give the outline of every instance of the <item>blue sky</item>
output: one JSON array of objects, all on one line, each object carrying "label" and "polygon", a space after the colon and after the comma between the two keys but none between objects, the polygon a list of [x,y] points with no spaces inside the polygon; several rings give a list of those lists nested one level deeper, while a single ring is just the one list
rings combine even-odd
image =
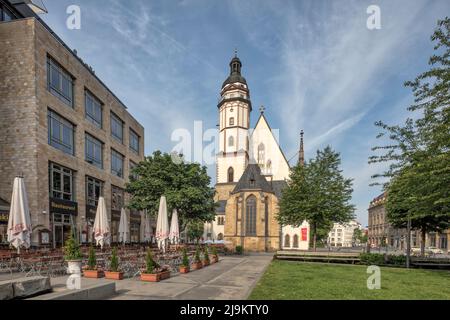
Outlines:
[{"label": "blue sky", "polygon": [[[43,0],[50,13],[41,16],[57,34],[72,48],[77,49],[79,55],[127,106],[129,110],[145,127],[145,151],[147,155],[158,149],[169,152],[177,144],[171,141],[171,133],[178,128],[193,129],[194,120],[202,120],[204,129],[215,128],[218,116],[216,107],[221,84],[228,75],[228,64],[236,47],[243,66],[243,73],[250,87],[253,106],[252,125],[256,122],[258,115],[257,106],[264,105],[271,127],[279,129],[281,146],[289,160],[298,150],[299,130],[305,130],[306,158],[314,157],[316,148],[323,148],[328,144],[341,153],[344,174],[354,179],[353,203],[357,206],[357,218],[363,225],[367,225],[367,208],[370,200],[381,192],[379,187],[369,187],[371,175],[380,171],[381,167],[367,164],[370,148],[376,144],[377,129],[373,124],[377,119],[391,123],[399,123],[407,117],[406,108],[412,100],[411,91],[402,84],[426,69],[428,58],[432,53],[431,35],[437,20],[450,13],[450,2],[446,0],[425,1],[342,1],[273,1],[163,0],[159,1],[137,0],[97,0],[93,1],[55,0]],[[69,30],[66,26],[66,8],[73,3],[81,8],[81,30]],[[381,10],[381,30],[366,29],[367,6],[377,4]],[[214,178],[214,166],[209,166],[209,173]]]}]

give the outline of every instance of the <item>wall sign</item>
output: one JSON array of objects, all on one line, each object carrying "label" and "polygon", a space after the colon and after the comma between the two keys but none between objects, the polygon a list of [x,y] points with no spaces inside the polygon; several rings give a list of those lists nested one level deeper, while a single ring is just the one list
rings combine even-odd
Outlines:
[{"label": "wall sign", "polygon": [[57,213],[64,214],[77,215],[78,213],[78,209],[77,202],[74,202],[56,198],[50,198],[50,200],[49,209],[51,213]]},{"label": "wall sign", "polygon": [[0,211],[0,224],[8,224],[9,214],[9,213],[4,211]]},{"label": "wall sign", "polygon": [[301,228],[301,241],[307,241],[307,238],[308,228]]}]

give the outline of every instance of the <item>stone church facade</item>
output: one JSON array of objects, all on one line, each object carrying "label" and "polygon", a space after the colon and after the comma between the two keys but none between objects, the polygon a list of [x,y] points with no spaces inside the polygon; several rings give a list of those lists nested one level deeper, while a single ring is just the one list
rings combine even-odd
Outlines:
[{"label": "stone church facade", "polygon": [[[300,226],[280,226],[277,220],[277,215],[279,210],[278,203],[281,196],[282,189],[286,187],[290,169],[289,164],[282,151],[275,136],[276,132],[271,129],[262,108],[255,128],[250,128],[250,119],[252,108],[250,97],[250,92],[245,79],[241,73],[242,63],[236,55],[230,62],[230,74],[223,84],[221,91],[221,98],[218,104],[219,118],[219,150],[216,163],[216,192],[215,199],[219,204],[216,220],[220,218],[223,225],[223,234],[219,233],[219,238],[223,238],[227,247],[233,249],[237,246],[242,246],[245,251],[265,252],[283,249],[300,249],[307,250],[309,241],[309,225],[306,221]],[[304,155],[302,149],[299,154]],[[208,234],[212,234],[210,228]]]}]

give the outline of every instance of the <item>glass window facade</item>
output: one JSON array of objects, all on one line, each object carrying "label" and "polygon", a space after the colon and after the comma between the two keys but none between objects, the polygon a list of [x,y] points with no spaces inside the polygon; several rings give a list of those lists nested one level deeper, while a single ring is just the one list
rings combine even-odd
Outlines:
[{"label": "glass window facade", "polygon": [[122,144],[123,142],[123,121],[117,116],[113,113],[111,111],[111,133],[112,137],[121,142]]},{"label": "glass window facade", "polygon": [[74,175],[72,170],[56,164],[50,162],[49,167],[49,192],[51,198],[57,198],[71,201],[75,201],[74,182]]},{"label": "glass window facade", "polygon": [[47,72],[48,90],[66,104],[73,108],[73,77],[62,68],[57,62],[50,58],[48,58],[47,63]]},{"label": "glass window facade", "polygon": [[99,128],[102,128],[102,105],[100,101],[87,91],[85,91],[85,115],[86,119],[95,125]]},{"label": "glass window facade", "polygon": [[94,165],[102,169],[103,167],[103,143],[95,138],[88,134],[86,134],[85,139],[85,160],[89,163]]},{"label": "glass window facade", "polygon": [[87,176],[86,177],[86,204],[92,206],[97,207],[99,198],[103,193],[103,182],[94,178]]},{"label": "glass window facade", "polygon": [[49,109],[48,114],[48,143],[54,147],[68,154],[74,155],[75,150],[74,145],[74,125]]},{"label": "glass window facade", "polygon": [[129,133],[130,139],[130,149],[139,154],[139,137],[131,128]]},{"label": "glass window facade", "polygon": [[111,152],[111,173],[119,177],[123,178],[124,176],[124,156],[112,149]]}]

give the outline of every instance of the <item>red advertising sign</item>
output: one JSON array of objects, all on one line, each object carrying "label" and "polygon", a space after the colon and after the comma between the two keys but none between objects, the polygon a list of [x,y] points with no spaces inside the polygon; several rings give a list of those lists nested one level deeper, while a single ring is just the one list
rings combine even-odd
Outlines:
[{"label": "red advertising sign", "polygon": [[307,230],[309,229],[305,228],[302,228],[301,231],[301,241],[307,241]]}]

